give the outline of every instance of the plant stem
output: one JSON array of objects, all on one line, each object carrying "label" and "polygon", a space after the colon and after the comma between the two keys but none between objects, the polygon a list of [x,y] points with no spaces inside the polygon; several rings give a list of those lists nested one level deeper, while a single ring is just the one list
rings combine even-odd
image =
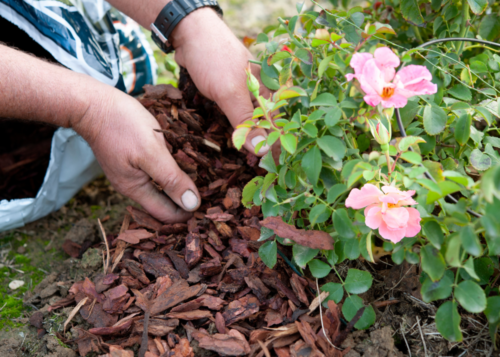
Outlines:
[{"label": "plant stem", "polygon": [[417,39],[420,44],[423,44],[424,42],[418,27],[414,25],[411,25],[411,27]]},{"label": "plant stem", "polygon": [[[459,35],[459,37],[466,37],[468,20],[469,20],[469,5],[467,0],[462,0],[462,15],[461,29]],[[461,41],[459,45],[457,51],[458,57],[461,54],[464,47],[464,41]]]},{"label": "plant stem", "polygon": [[392,171],[393,171],[391,166],[390,163],[390,155],[388,150],[384,152],[386,153],[385,154],[387,163],[388,172],[388,176],[390,179],[391,175]]}]

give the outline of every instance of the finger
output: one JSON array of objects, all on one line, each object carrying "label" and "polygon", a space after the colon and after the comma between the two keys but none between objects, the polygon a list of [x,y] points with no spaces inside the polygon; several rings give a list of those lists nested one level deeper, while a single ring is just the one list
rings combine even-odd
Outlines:
[{"label": "finger", "polygon": [[[230,92],[217,98],[217,103],[225,114],[233,127],[235,128],[240,124],[248,120],[252,120],[254,108],[250,93],[246,86],[246,77],[242,75],[239,85],[235,86]],[[248,135],[244,145],[245,149],[257,155],[262,156],[269,151],[269,146],[265,145],[261,147],[257,154],[255,152],[256,146],[267,138],[267,132],[263,129],[253,129]]]},{"label": "finger", "polygon": [[195,211],[199,206],[201,202],[200,196],[195,184],[187,174],[181,170],[173,158],[167,150],[161,150],[161,153],[153,153],[140,163],[140,168],[145,172],[157,183],[161,186],[166,194],[179,206],[186,211]]},{"label": "finger", "polygon": [[192,214],[186,211],[177,205],[164,194],[160,191],[151,183],[149,178],[145,177],[143,181],[139,186],[127,193],[130,198],[141,205],[142,207],[154,217],[164,223],[169,224],[181,222],[184,222],[191,218]]}]

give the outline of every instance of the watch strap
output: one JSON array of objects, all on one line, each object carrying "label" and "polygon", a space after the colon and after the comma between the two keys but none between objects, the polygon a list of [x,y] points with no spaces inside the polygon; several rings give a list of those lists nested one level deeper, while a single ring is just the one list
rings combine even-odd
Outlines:
[{"label": "watch strap", "polygon": [[166,53],[172,52],[174,50],[169,38],[171,34],[180,21],[190,13],[199,8],[204,7],[213,7],[215,11],[222,16],[223,12],[216,0],[172,0],[161,11],[154,23],[151,24],[152,38],[157,45]]}]

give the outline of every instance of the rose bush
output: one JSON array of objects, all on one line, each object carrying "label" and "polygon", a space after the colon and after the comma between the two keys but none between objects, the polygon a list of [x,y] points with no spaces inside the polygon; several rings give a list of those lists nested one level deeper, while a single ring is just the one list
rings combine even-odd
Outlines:
[{"label": "rose bush", "polygon": [[[449,341],[462,341],[460,311],[481,314],[489,322],[491,339],[495,340],[500,322],[500,298],[498,285],[500,245],[500,104],[500,57],[495,43],[477,43],[472,40],[494,41],[500,37],[499,3],[473,0],[431,1],[404,0],[369,3],[367,7],[348,7],[348,3],[332,0],[334,10],[323,9],[317,4],[297,5],[298,14],[266,28],[255,40],[262,48],[259,59],[262,83],[275,92],[270,99],[258,96],[258,84],[249,73],[249,86],[259,104],[252,119],[239,126],[233,136],[235,147],[241,148],[249,132],[257,127],[268,130],[268,138],[256,147],[257,152],[264,144],[281,148],[277,162],[269,151],[259,163],[268,173],[249,182],[243,193],[243,204],[261,206],[264,217],[282,216],[282,220],[273,220],[273,229],[262,227],[259,255],[270,268],[276,263],[278,244],[292,246],[294,266],[319,279],[331,273],[337,274],[341,283],[327,283],[321,288],[330,292],[329,299],[341,302],[343,315],[350,321],[363,303],[359,295],[370,289],[373,279],[368,271],[352,269],[345,275],[337,273],[336,265],[346,260],[362,259],[373,264],[375,247],[383,247],[395,264],[407,263],[421,265],[422,300],[437,304],[436,323],[438,331]],[[375,312],[369,304],[355,327],[361,329],[370,327],[375,321]],[[303,239],[300,246],[295,240],[305,230],[315,237],[314,245]],[[275,235],[277,224],[294,226],[279,232],[293,232],[294,236]],[[441,40],[449,37],[467,37],[462,42]],[[334,246],[333,250],[320,250],[318,246]],[[328,244],[319,244],[321,239],[329,240]]]}]

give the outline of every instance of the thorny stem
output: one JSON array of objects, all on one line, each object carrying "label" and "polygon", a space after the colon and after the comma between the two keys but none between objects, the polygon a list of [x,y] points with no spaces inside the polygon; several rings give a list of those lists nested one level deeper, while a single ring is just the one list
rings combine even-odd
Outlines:
[{"label": "thorny stem", "polygon": [[[390,155],[388,150],[386,150],[385,153],[387,164],[388,172],[388,176],[390,180],[391,174],[393,171],[393,170],[390,164]],[[395,166],[396,162],[396,160],[394,163]]]},{"label": "thorny stem", "polygon": [[397,160],[400,158],[401,154],[402,153],[398,153],[395,159],[394,160],[394,164],[393,162],[392,169],[391,168],[390,172],[394,172],[396,167]]}]

